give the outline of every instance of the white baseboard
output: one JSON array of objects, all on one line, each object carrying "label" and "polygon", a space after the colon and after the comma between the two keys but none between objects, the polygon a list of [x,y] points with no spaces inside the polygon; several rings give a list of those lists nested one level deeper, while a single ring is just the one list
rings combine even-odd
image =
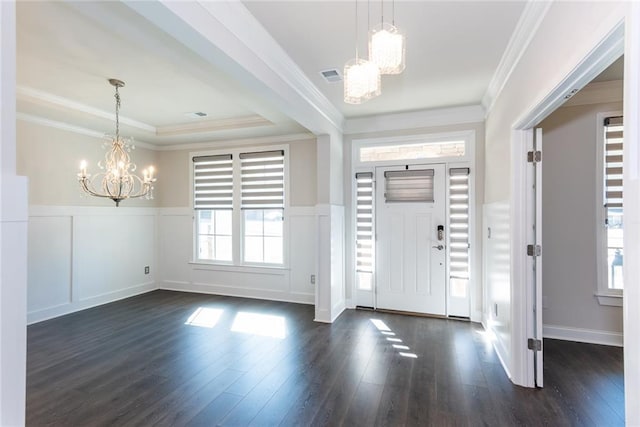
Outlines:
[{"label": "white baseboard", "polygon": [[267,290],[261,290],[249,288],[238,288],[216,285],[208,285],[185,282],[177,281],[162,281],[159,286],[159,289],[188,292],[237,297],[286,302],[307,304],[314,305],[314,294],[308,294]]},{"label": "white baseboard", "polygon": [[27,324],[29,325],[79,311],[98,306],[145,293],[158,289],[154,282],[149,282],[101,295],[84,299],[80,301],[76,301],[47,308],[36,311],[29,312],[27,315]]},{"label": "white baseboard", "polygon": [[579,342],[613,346],[622,347],[623,345],[623,334],[619,332],[615,332],[577,328],[553,325],[543,325],[543,337],[548,338]]}]

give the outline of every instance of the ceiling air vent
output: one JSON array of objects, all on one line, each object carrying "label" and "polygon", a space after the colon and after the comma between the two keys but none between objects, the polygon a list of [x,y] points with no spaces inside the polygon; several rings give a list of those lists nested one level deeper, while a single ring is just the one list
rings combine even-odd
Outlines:
[{"label": "ceiling air vent", "polygon": [[189,112],[191,113],[187,113],[184,115],[190,118],[200,118],[207,117],[208,114],[204,112]]},{"label": "ceiling air vent", "polygon": [[337,69],[329,69],[327,70],[321,71],[320,73],[324,78],[327,82],[332,83],[338,82],[342,80],[342,77],[340,73]]}]

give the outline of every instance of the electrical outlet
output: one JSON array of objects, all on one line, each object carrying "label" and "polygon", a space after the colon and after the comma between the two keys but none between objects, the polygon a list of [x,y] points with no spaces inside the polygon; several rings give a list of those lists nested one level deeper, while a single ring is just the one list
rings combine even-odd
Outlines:
[{"label": "electrical outlet", "polygon": [[145,275],[150,273],[150,268],[149,266],[145,266],[144,270],[145,274]]},{"label": "electrical outlet", "polygon": [[311,284],[315,284],[316,282],[316,277],[315,275],[311,275],[310,278],[310,282]]}]

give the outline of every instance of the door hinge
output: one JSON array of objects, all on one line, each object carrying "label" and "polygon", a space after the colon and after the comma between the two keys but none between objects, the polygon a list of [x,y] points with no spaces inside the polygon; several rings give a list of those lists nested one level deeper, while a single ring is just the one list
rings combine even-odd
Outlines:
[{"label": "door hinge", "polygon": [[530,256],[540,256],[541,254],[541,245],[527,245],[527,255]]},{"label": "door hinge", "polygon": [[528,348],[529,350],[538,351],[542,351],[542,341],[531,338],[529,338],[528,341]]},{"label": "door hinge", "polygon": [[529,151],[527,154],[527,161],[530,163],[536,163],[541,162],[542,157],[542,153],[538,150],[539,151]]}]

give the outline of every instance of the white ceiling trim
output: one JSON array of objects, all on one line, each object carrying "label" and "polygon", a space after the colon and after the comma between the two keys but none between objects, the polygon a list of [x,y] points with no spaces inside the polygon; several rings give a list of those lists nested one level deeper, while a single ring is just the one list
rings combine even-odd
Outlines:
[{"label": "white ceiling trim", "polygon": [[[233,118],[205,120],[175,125],[157,127],[120,115],[120,123],[130,126],[157,136],[174,136],[230,130],[264,126],[272,126],[275,124],[259,115],[255,115]],[[17,86],[17,98],[45,106],[55,106],[76,112],[84,113],[115,122],[115,114],[96,108],[56,95],[24,86]]]},{"label": "white ceiling trim", "polygon": [[[59,121],[49,119],[34,115],[18,112],[16,114],[16,118],[23,121],[49,127],[74,133],[92,137],[104,140],[108,140],[108,136],[105,133]],[[151,150],[157,150],[157,146],[135,139],[133,145]]]},{"label": "white ceiling trim", "polygon": [[406,129],[411,129],[459,124],[484,122],[485,116],[485,109],[480,105],[472,105],[474,106],[455,107],[404,113],[396,113],[392,114],[350,119],[345,120],[344,134],[352,134],[387,131]]},{"label": "white ceiling trim", "polygon": [[497,68],[483,97],[482,103],[488,115],[522,56],[535,35],[544,17],[550,8],[552,1],[541,1],[529,0],[526,5],[518,21]]},{"label": "white ceiling trim", "polygon": [[613,102],[622,102],[624,93],[623,84],[623,80],[616,80],[614,81],[594,82],[589,84],[565,102],[561,107],[568,107],[584,105],[608,103]]},{"label": "white ceiling trim", "polygon": [[316,139],[316,136],[310,133],[299,133],[297,134],[281,135],[250,138],[231,140],[204,142],[201,143],[179,144],[153,147],[156,151],[161,151],[196,150],[200,150],[212,148],[232,147],[242,146],[281,143],[285,143],[289,142]]},{"label": "white ceiling trim", "polygon": [[191,135],[191,134],[212,132],[224,130],[233,130],[243,128],[270,126],[275,124],[259,115],[248,116],[235,118],[206,120],[177,125],[163,126],[157,127],[156,136],[163,136]]},{"label": "white ceiling trim", "polygon": [[[115,122],[115,114],[96,108],[56,95],[28,87],[24,86],[17,86],[17,98],[33,102],[42,105],[48,106],[53,105],[79,112],[110,120]],[[157,129],[153,126],[121,115],[119,118],[121,123],[148,132],[155,133]]]},{"label": "white ceiling trim", "polygon": [[196,1],[184,2],[163,1],[155,2],[124,1],[126,5],[190,48],[194,52],[236,78],[254,91],[263,94],[284,113],[315,133],[320,134],[342,129],[343,116],[315,86],[295,63],[241,2],[200,2]]}]

